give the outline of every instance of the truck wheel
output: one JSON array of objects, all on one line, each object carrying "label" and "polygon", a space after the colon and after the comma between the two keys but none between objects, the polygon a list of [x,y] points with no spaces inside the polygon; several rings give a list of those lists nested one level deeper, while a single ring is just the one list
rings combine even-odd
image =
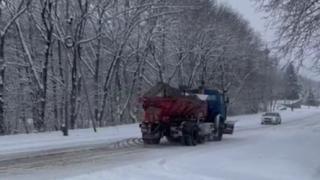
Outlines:
[{"label": "truck wheel", "polygon": [[167,141],[171,143],[177,143],[181,140],[179,138],[175,138],[168,135],[169,136],[166,136]]},{"label": "truck wheel", "polygon": [[191,135],[184,135],[183,137],[184,145],[189,146],[196,146],[197,144],[197,140]]},{"label": "truck wheel", "polygon": [[213,141],[221,141],[223,136],[223,122],[220,116],[221,115],[217,115],[215,119],[214,125],[215,123],[215,129],[213,133]]},{"label": "truck wheel", "polygon": [[197,140],[197,143],[200,144],[204,143],[206,141],[206,137],[200,136],[199,136]]},{"label": "truck wheel", "polygon": [[185,144],[188,146],[193,146],[197,145],[197,144],[193,137],[189,135],[188,135],[186,136],[185,137]]},{"label": "truck wheel", "polygon": [[158,139],[154,139],[152,140],[153,144],[160,144],[160,138],[156,138]]},{"label": "truck wheel", "polygon": [[184,132],[183,136],[182,137],[182,144],[186,145],[187,146],[193,146],[197,145],[199,136],[198,135],[198,128],[195,126],[191,127],[185,127],[187,128]]},{"label": "truck wheel", "polygon": [[143,139],[144,144],[149,145],[155,145],[160,143],[160,138],[156,138],[158,139]]},{"label": "truck wheel", "polygon": [[143,139],[143,143],[146,145],[150,145],[151,144],[151,140],[149,139]]}]

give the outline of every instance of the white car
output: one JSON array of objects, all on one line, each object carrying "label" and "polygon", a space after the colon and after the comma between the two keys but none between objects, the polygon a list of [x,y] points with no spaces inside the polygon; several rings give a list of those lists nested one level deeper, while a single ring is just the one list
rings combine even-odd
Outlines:
[{"label": "white car", "polygon": [[282,121],[281,118],[280,114],[276,112],[267,112],[263,114],[262,117],[261,124],[281,124]]}]

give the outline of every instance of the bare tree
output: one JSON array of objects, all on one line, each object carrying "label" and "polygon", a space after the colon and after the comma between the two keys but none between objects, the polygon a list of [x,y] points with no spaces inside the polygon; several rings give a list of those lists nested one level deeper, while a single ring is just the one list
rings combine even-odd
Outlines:
[{"label": "bare tree", "polygon": [[298,0],[256,0],[258,3],[260,9],[266,12],[273,25],[277,26],[278,41],[278,45],[280,45],[282,52],[287,55],[292,53],[297,56],[302,60],[304,56],[308,56],[308,59],[313,59],[312,58],[318,62],[320,55],[319,51],[320,43],[320,38],[319,34],[320,30],[320,0],[308,0],[304,1]]},{"label": "bare tree", "polygon": [[4,52],[5,44],[5,39],[9,29],[15,22],[27,9],[31,2],[31,0],[26,1],[22,0],[16,7],[15,4],[11,4],[9,1],[1,0],[0,3],[0,19],[1,21],[4,15],[3,12],[4,8],[9,8],[7,9],[15,8],[12,13],[11,17],[8,19],[6,24],[4,24],[3,28],[0,29],[0,134],[5,134],[4,115],[4,91],[5,87],[4,83],[5,77],[5,56]]},{"label": "bare tree", "polygon": [[[275,76],[283,76],[277,66],[278,59],[267,53],[265,44],[249,26],[247,22],[231,9],[220,5],[211,0],[177,0],[173,1],[163,0],[119,0],[115,1],[105,0],[66,0],[10,1],[0,0],[1,13],[0,20],[2,34],[1,35],[2,65],[3,73],[2,80],[6,77],[6,86],[0,84],[1,101],[0,112],[0,130],[9,129],[7,133],[16,133],[30,131],[22,123],[29,119],[37,129],[45,131],[58,130],[60,125],[64,127],[64,134],[68,135],[68,128],[93,128],[116,124],[138,122],[141,118],[141,105],[138,101],[145,91],[160,81],[176,86],[184,85],[193,88],[204,86],[221,90],[227,90],[231,100],[230,113],[239,113],[254,112],[265,109],[266,105],[277,98],[278,89],[276,85],[283,81]],[[267,86],[274,86],[275,92],[268,91]],[[29,92],[20,97],[15,95],[24,92]],[[9,28],[13,23],[16,28]],[[27,104],[20,105],[20,100]],[[6,46],[3,45],[6,38]]]}]

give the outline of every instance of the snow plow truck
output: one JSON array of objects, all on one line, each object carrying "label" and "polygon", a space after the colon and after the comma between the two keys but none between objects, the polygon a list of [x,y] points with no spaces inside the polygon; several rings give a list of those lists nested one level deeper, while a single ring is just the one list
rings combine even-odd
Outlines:
[{"label": "snow plow truck", "polygon": [[234,122],[227,122],[226,119],[228,99],[224,94],[216,90],[213,90],[202,88],[191,90],[181,89],[177,89],[163,83],[159,83],[149,90],[140,100],[142,102],[144,111],[144,118],[140,126],[144,144],[159,144],[162,137],[166,137],[169,142],[180,143],[187,146],[193,146],[206,141],[221,141],[224,134],[233,134]]}]

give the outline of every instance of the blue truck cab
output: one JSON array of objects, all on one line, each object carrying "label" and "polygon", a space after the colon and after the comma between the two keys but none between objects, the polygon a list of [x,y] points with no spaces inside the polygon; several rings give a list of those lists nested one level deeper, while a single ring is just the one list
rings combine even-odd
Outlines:
[{"label": "blue truck cab", "polygon": [[220,115],[224,122],[226,120],[227,116],[227,98],[225,98],[225,95],[216,90],[213,90],[205,89],[204,92],[205,95],[208,95],[207,101],[208,105],[208,115],[209,121],[213,120],[217,115]]}]

